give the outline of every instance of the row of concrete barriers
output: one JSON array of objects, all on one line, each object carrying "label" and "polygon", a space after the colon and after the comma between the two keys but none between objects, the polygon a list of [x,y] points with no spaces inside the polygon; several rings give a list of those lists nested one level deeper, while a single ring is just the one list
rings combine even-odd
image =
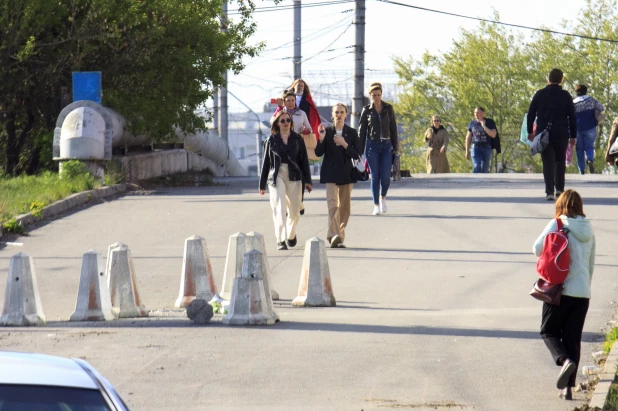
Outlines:
[{"label": "row of concrete barriers", "polygon": [[[179,295],[175,307],[187,307],[195,300],[209,301],[220,298],[229,301],[229,312],[223,319],[223,323],[233,325],[271,325],[280,319],[273,309],[273,300],[279,299],[278,293],[273,289],[263,234],[252,232],[247,234],[237,233],[230,235],[221,293],[217,291],[205,239],[199,236],[186,238],[185,243]],[[141,303],[131,253],[128,246],[118,242],[109,246],[106,266],[101,254],[94,250],[87,251],[83,256],[76,307],[69,321],[109,321],[120,318],[148,317],[148,312]],[[46,321],[39,295],[33,258],[26,254],[20,253],[11,257],[0,326],[27,326],[44,325]],[[297,297],[292,302],[292,306],[336,306],[336,301],[333,293],[324,240],[314,237],[306,241]]]}]

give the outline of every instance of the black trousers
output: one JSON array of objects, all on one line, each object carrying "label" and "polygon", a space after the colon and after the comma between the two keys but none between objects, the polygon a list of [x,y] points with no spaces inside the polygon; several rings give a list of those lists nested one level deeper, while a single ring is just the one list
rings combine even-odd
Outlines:
[{"label": "black trousers", "polygon": [[[581,346],[581,341],[583,328],[589,305],[589,299],[572,297],[563,295],[559,306],[543,303],[541,329],[540,333],[557,366],[562,366],[565,359],[569,358],[579,366]],[[574,387],[577,373],[573,373],[568,383],[568,387]]]},{"label": "black trousers", "polygon": [[545,192],[549,195],[554,195],[554,191],[563,192],[565,186],[566,156],[566,152],[569,142],[568,138],[561,138],[550,136],[549,144],[541,153],[543,168],[543,172],[545,184]]}]

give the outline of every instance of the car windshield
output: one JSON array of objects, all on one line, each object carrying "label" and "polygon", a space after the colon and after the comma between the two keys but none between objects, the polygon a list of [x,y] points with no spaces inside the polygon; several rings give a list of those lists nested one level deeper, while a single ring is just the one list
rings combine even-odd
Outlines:
[{"label": "car windshield", "polygon": [[43,386],[5,385],[0,385],[0,411],[111,411],[102,395],[98,390],[74,388],[65,387]]}]

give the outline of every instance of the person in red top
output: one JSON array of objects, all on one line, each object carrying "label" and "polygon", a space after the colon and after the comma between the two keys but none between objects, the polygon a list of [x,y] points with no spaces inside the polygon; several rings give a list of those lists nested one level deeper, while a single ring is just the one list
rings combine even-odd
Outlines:
[{"label": "person in red top", "polygon": [[320,134],[318,128],[321,123],[320,116],[316,106],[312,98],[309,87],[303,79],[296,79],[292,84],[290,88],[295,92],[297,100],[297,106],[304,111],[308,118],[312,128],[312,132],[316,135],[316,140]]}]

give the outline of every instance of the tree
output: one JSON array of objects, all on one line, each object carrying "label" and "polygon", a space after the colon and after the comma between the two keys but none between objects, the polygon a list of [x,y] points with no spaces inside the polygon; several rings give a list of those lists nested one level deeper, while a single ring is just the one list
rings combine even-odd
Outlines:
[{"label": "tree", "polygon": [[0,150],[4,151],[2,165],[6,172],[15,174],[27,168],[35,153],[35,136],[52,130],[60,109],[59,92],[62,87],[70,87],[72,71],[101,71],[103,75],[103,104],[116,110],[127,119],[133,133],[147,135],[157,141],[173,134],[176,126],[187,133],[205,127],[204,120],[194,114],[194,110],[211,96],[216,88],[223,84],[224,74],[228,69],[238,73],[243,67],[243,56],[255,56],[262,46],[248,46],[248,38],[256,31],[251,16],[254,6],[250,0],[236,0],[241,15],[235,22],[223,20],[221,0],[108,0],[104,2],[93,0],[61,0],[53,2],[46,0],[0,0],[0,78]]},{"label": "tree", "polygon": [[[470,165],[463,157],[466,126],[476,105],[487,108],[487,115],[496,121],[503,145],[503,153],[498,159],[498,169],[504,172],[541,171],[540,159],[529,156],[527,145],[519,143],[521,124],[534,92],[544,87],[550,70],[557,67],[565,72],[565,89],[572,92],[576,84],[587,84],[590,93],[606,106],[608,117],[612,118],[618,114],[618,60],[616,56],[618,49],[618,9],[616,0],[588,0],[575,25],[564,22],[564,30],[577,36],[567,36],[538,31],[529,41],[496,24],[480,23],[477,29],[470,31],[462,30],[459,38],[454,41],[451,49],[442,55],[425,55],[421,61],[394,59],[395,68],[405,89],[396,108],[408,136],[404,143],[402,163],[414,172],[424,171],[425,155],[423,135],[432,114],[438,114],[449,127],[453,140],[449,156],[452,172],[470,171]],[[595,149],[600,152],[606,141],[601,124]],[[603,156],[596,155],[596,170],[603,169]],[[613,42],[593,38],[615,40]],[[493,20],[500,20],[496,14]],[[570,170],[576,172],[574,165]]]},{"label": "tree", "polygon": [[526,68],[521,45],[523,37],[514,35],[502,27],[482,22],[476,31],[462,30],[460,38],[454,41],[452,49],[441,55],[434,56],[426,54],[420,62],[395,60],[395,69],[406,88],[396,107],[410,137],[404,144],[404,164],[410,166],[414,173],[424,171],[425,155],[423,136],[431,115],[439,114],[452,137],[449,150],[449,159],[453,173],[470,171],[470,164],[464,157],[467,126],[472,119],[475,106],[485,107],[487,115],[496,121],[502,144],[502,154],[494,165],[502,171],[523,171],[531,167],[537,169],[536,161],[527,154],[527,147],[518,142],[523,115],[531,98],[531,87],[526,78]]}]

